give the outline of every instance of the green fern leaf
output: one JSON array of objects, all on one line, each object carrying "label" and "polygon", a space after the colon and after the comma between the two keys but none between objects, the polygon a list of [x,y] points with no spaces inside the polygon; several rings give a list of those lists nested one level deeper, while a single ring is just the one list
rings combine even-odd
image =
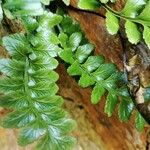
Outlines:
[{"label": "green fern leaf", "polygon": [[[31,2],[27,0],[18,0],[20,1],[16,0],[10,1],[11,0],[6,0],[4,4],[3,5],[4,9],[7,10],[12,13],[12,15],[16,17],[17,16],[28,16],[26,15],[33,16],[37,16],[42,15],[44,11],[42,6],[40,0],[33,1]],[[11,16],[9,15],[6,13],[5,13],[7,17]]]},{"label": "green fern leaf", "polygon": [[72,64],[74,61],[73,54],[71,50],[70,49],[70,48],[66,49],[64,51],[60,52],[59,56],[62,58],[60,59],[62,59],[66,62],[70,64]]},{"label": "green fern leaf", "polygon": [[115,0],[100,0],[100,2],[105,4],[109,2],[109,1],[113,3],[117,1]]},{"label": "green fern leaf", "polygon": [[144,26],[143,37],[145,41],[145,42],[149,48],[150,50],[150,27]]},{"label": "green fern leaf", "polygon": [[24,109],[28,107],[29,105],[28,101],[27,100],[26,95],[23,94],[23,92],[16,92],[18,93],[14,92],[11,92],[8,94],[0,97],[0,106],[6,108],[17,110]]},{"label": "green fern leaf", "polygon": [[142,131],[144,128],[145,124],[145,120],[144,119],[139,112],[137,112],[136,116],[136,120],[135,124],[136,122],[136,127],[138,131]]},{"label": "green fern leaf", "polygon": [[141,34],[136,24],[130,21],[126,21],[125,25],[126,31],[127,36],[129,40],[132,44],[137,44],[141,39]]},{"label": "green fern leaf", "polygon": [[86,58],[87,58],[94,48],[95,47],[91,44],[84,44],[86,45],[79,46],[76,52],[76,57],[79,62],[79,63],[83,63],[83,60],[84,62]]},{"label": "green fern leaf", "polygon": [[109,2],[109,0],[100,0],[100,2],[105,3]]},{"label": "green fern leaf", "polygon": [[93,85],[95,83],[94,79],[90,78],[92,77],[86,73],[82,73],[82,74],[79,80],[79,84],[80,86],[85,88],[86,87]]},{"label": "green fern leaf", "polygon": [[44,124],[43,126],[43,123],[39,120],[36,122],[32,122],[29,127],[27,127],[23,128],[23,129],[20,133],[19,137],[18,142],[21,146],[25,146],[37,140],[46,133],[46,129]]},{"label": "green fern leaf", "polygon": [[122,11],[122,13],[128,17],[135,18],[140,12],[144,7],[146,4],[147,0],[141,0],[137,1],[133,0],[127,0],[126,4]]},{"label": "green fern leaf", "polygon": [[22,89],[23,81],[23,79],[18,77],[16,78],[17,77],[11,78],[11,79],[7,77],[4,77],[0,79],[0,90],[4,92],[5,92],[9,91],[7,92],[12,91]]},{"label": "green fern leaf", "polygon": [[80,65],[78,61],[76,61],[67,69],[67,73],[68,71],[69,75],[73,76],[76,75],[81,75],[82,74],[82,70],[80,69]]},{"label": "green fern leaf", "polygon": [[116,71],[116,66],[113,64],[102,64],[96,71],[91,74],[97,79],[95,80],[99,81],[104,80],[110,76],[112,76],[110,75]]},{"label": "green fern leaf", "polygon": [[98,1],[99,0],[79,0],[78,5],[79,8],[84,9],[92,10],[97,9],[99,8],[100,4]]},{"label": "green fern leaf", "polygon": [[[48,27],[49,29],[54,27],[54,26],[59,24],[62,20],[62,16],[55,14],[54,14],[50,12],[45,12],[41,18],[40,16],[39,24],[41,30],[46,30]],[[45,28],[41,28],[42,27],[47,27]]]},{"label": "green fern leaf", "polygon": [[85,63],[82,65],[87,71],[88,69],[89,74],[90,73],[96,70],[100,65],[104,63],[104,57],[102,56],[89,56]]},{"label": "green fern leaf", "polygon": [[29,44],[26,39],[24,35],[22,34],[13,34],[15,35],[11,35],[3,38],[2,41],[3,41],[3,45],[7,50],[10,55],[12,55],[15,59],[19,58],[17,59],[23,58],[23,57],[27,52],[28,54],[28,51],[30,48]]},{"label": "green fern leaf", "polygon": [[31,32],[38,28],[38,23],[35,18],[33,18],[29,16],[27,17],[22,17],[23,19],[23,23],[26,28],[27,32]]},{"label": "green fern leaf", "polygon": [[149,13],[150,7],[150,1],[147,1],[146,6],[145,7],[137,18],[137,19],[143,23],[145,25],[150,26],[150,23],[149,25],[150,21],[150,17],[148,13]]},{"label": "green fern leaf", "polygon": [[62,0],[68,7],[70,3],[70,0]]},{"label": "green fern leaf", "polygon": [[57,150],[70,150],[76,142],[76,141],[73,137],[69,136],[67,136],[61,137],[61,144],[59,141],[57,144],[57,139],[53,141],[52,140],[50,134],[48,134],[44,136],[38,144],[36,148],[38,150],[43,150],[41,149],[47,150],[55,148]]},{"label": "green fern leaf", "polygon": [[106,101],[105,107],[105,111],[104,109],[105,113],[109,116],[108,117],[112,116],[112,112],[113,113],[118,101],[118,98],[115,92],[116,91],[109,91]]},{"label": "green fern leaf", "polygon": [[52,0],[41,0],[41,4],[42,3],[45,5],[49,5],[51,1],[54,1]]},{"label": "green fern leaf", "polygon": [[69,38],[69,42],[70,46],[72,49],[72,51],[76,50],[76,49],[79,45],[82,39],[82,34],[79,32],[75,32],[77,33],[73,33]]},{"label": "green fern leaf", "polygon": [[108,11],[106,14],[106,25],[108,32],[112,35],[116,34],[118,32],[119,28],[119,21],[117,17],[112,14],[112,13]]},{"label": "green fern leaf", "polygon": [[68,38],[67,34],[66,34],[62,32],[63,33],[60,33],[58,37],[61,45],[62,47],[66,47],[67,41],[68,43]]},{"label": "green fern leaf", "polygon": [[9,128],[18,128],[23,127],[36,120],[36,117],[34,113],[30,112],[30,110],[28,109],[26,110],[15,111],[9,114],[4,120],[2,125],[4,126],[2,127]]},{"label": "green fern leaf", "polygon": [[129,119],[133,110],[134,106],[133,102],[128,100],[129,99],[122,98],[122,100],[119,107],[119,113],[118,111],[119,115],[119,119],[124,122],[127,122]]},{"label": "green fern leaf", "polygon": [[97,83],[93,89],[91,97],[91,101],[93,104],[97,104],[101,99],[101,98],[104,94],[106,91],[103,87],[104,86],[102,86]]}]

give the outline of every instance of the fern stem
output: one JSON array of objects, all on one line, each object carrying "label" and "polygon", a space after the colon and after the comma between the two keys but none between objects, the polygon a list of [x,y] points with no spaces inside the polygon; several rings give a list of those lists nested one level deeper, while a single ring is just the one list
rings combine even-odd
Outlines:
[{"label": "fern stem", "polygon": [[[25,86],[24,87],[25,93],[28,93],[29,92],[28,85],[28,75],[27,71],[29,67],[29,63],[27,55],[26,58],[25,66],[24,79],[24,84]],[[29,94],[27,94],[27,95],[28,95]]]},{"label": "fern stem", "polygon": [[143,22],[140,20],[134,18],[128,17],[122,14],[120,13],[122,12],[118,12],[114,10],[110,7],[108,5],[104,4],[101,3],[102,7],[108,11],[112,13],[117,17],[127,21],[128,20],[129,20],[138,24],[142,24],[144,26]]},{"label": "fern stem", "polygon": [[36,109],[34,107],[31,96],[31,94],[30,96],[31,92],[28,86],[29,80],[28,71],[30,63],[29,60],[28,56],[26,56],[25,60],[25,64],[24,79],[24,91],[27,97],[27,99],[29,104],[29,108],[32,108],[32,112],[33,111],[35,116],[36,116],[38,119],[40,115],[39,114],[37,110],[36,112]]}]

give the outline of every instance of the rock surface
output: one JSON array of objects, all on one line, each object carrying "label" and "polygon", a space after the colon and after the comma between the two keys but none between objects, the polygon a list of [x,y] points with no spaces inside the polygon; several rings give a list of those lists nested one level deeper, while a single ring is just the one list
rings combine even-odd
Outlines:
[{"label": "rock surface", "polygon": [[[93,106],[90,101],[91,90],[90,88],[84,89],[79,87],[76,81],[71,77],[67,75],[66,70],[63,64],[60,64],[57,71],[60,75],[60,79],[58,82],[60,89],[59,94],[63,96],[65,100],[65,105],[63,106],[67,109],[73,119],[74,118],[77,122],[78,126],[76,130],[73,134],[77,137],[78,142],[74,149],[75,150],[145,150],[147,142],[148,131],[147,127],[141,134],[137,132],[134,126],[134,115],[128,123],[123,123],[119,122],[117,114],[117,110],[111,118],[109,118],[104,114],[103,109],[104,109],[105,97],[103,97],[100,104]],[[70,15],[80,22],[81,26],[87,37],[96,47],[95,54],[100,55],[104,55],[108,62],[113,62],[117,65],[119,69],[123,69],[122,56],[122,52],[123,50],[120,38],[119,36],[112,36],[108,34],[106,30],[104,18],[94,14],[77,11],[69,10]],[[29,146],[25,148],[20,148],[17,144],[16,138],[17,134],[17,130],[12,130],[4,129],[0,128],[0,150],[32,150],[33,145]],[[7,111],[2,109],[0,111],[0,117],[4,116]],[[4,54],[1,48],[0,54],[2,55]]]}]

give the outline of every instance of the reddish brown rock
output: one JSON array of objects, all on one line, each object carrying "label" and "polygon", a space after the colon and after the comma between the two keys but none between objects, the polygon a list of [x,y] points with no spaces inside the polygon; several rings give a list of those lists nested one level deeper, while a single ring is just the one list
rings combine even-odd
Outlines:
[{"label": "reddish brown rock", "polygon": [[[117,110],[111,118],[109,118],[104,114],[103,109],[104,109],[105,97],[102,98],[101,103],[95,106],[91,104],[90,99],[91,92],[91,88],[84,89],[78,86],[77,82],[71,77],[66,73],[66,68],[62,64],[58,67],[57,71],[60,75],[59,86],[60,87],[59,94],[65,98],[65,107],[73,118],[77,121],[78,126],[76,130],[73,134],[77,137],[78,142],[74,150],[146,150],[147,134],[148,130],[146,129],[141,133],[137,132],[134,126],[134,115],[128,123],[121,123],[118,119]],[[107,62],[113,62],[117,65],[119,69],[123,69],[122,60],[122,48],[121,41],[118,35],[116,36],[112,36],[107,33],[105,26],[105,20],[101,17],[90,13],[86,13],[75,11],[70,10],[70,15],[80,22],[81,26],[87,37],[91,42],[95,44],[96,48],[95,54],[105,55]],[[29,150],[34,149],[30,146],[25,148],[21,148],[17,146],[16,137],[16,131],[14,130],[0,129],[0,150],[20,150],[24,149],[25,150]],[[1,116],[5,115],[5,110],[1,110]]]}]

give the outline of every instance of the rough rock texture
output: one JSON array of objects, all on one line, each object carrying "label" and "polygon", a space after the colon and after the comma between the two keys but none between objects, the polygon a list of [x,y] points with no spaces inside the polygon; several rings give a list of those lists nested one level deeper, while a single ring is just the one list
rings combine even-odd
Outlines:
[{"label": "rough rock texture", "polygon": [[[66,68],[61,63],[57,70],[60,75],[60,79],[58,82],[60,89],[59,94],[63,96],[65,100],[65,104],[64,106],[69,112],[72,118],[73,118],[77,121],[78,127],[73,134],[77,137],[78,141],[77,145],[75,146],[74,150],[146,150],[147,141],[148,137],[148,131],[147,127],[141,134],[137,132],[134,126],[134,115],[128,123],[122,123],[118,121],[117,110],[111,118],[108,118],[103,112],[104,105],[105,101],[105,97],[103,97],[100,104],[93,106],[90,101],[91,90],[90,88],[84,89],[79,87],[77,83],[73,78],[68,76],[66,72]],[[123,50],[120,38],[119,36],[112,36],[108,34],[106,30],[104,18],[94,14],[77,11],[69,10],[70,15],[80,22],[81,26],[87,37],[91,42],[95,44],[96,48],[95,54],[99,54],[104,55],[108,62],[113,62],[118,65],[119,70],[123,68],[122,57],[122,52]],[[20,148],[17,144],[16,138],[17,132],[16,130],[1,129],[0,130],[0,150],[32,150],[32,146],[24,148]],[[0,117],[5,115],[4,114],[8,111],[1,109],[0,112]],[[0,54],[3,55],[3,50],[1,49]]]}]

